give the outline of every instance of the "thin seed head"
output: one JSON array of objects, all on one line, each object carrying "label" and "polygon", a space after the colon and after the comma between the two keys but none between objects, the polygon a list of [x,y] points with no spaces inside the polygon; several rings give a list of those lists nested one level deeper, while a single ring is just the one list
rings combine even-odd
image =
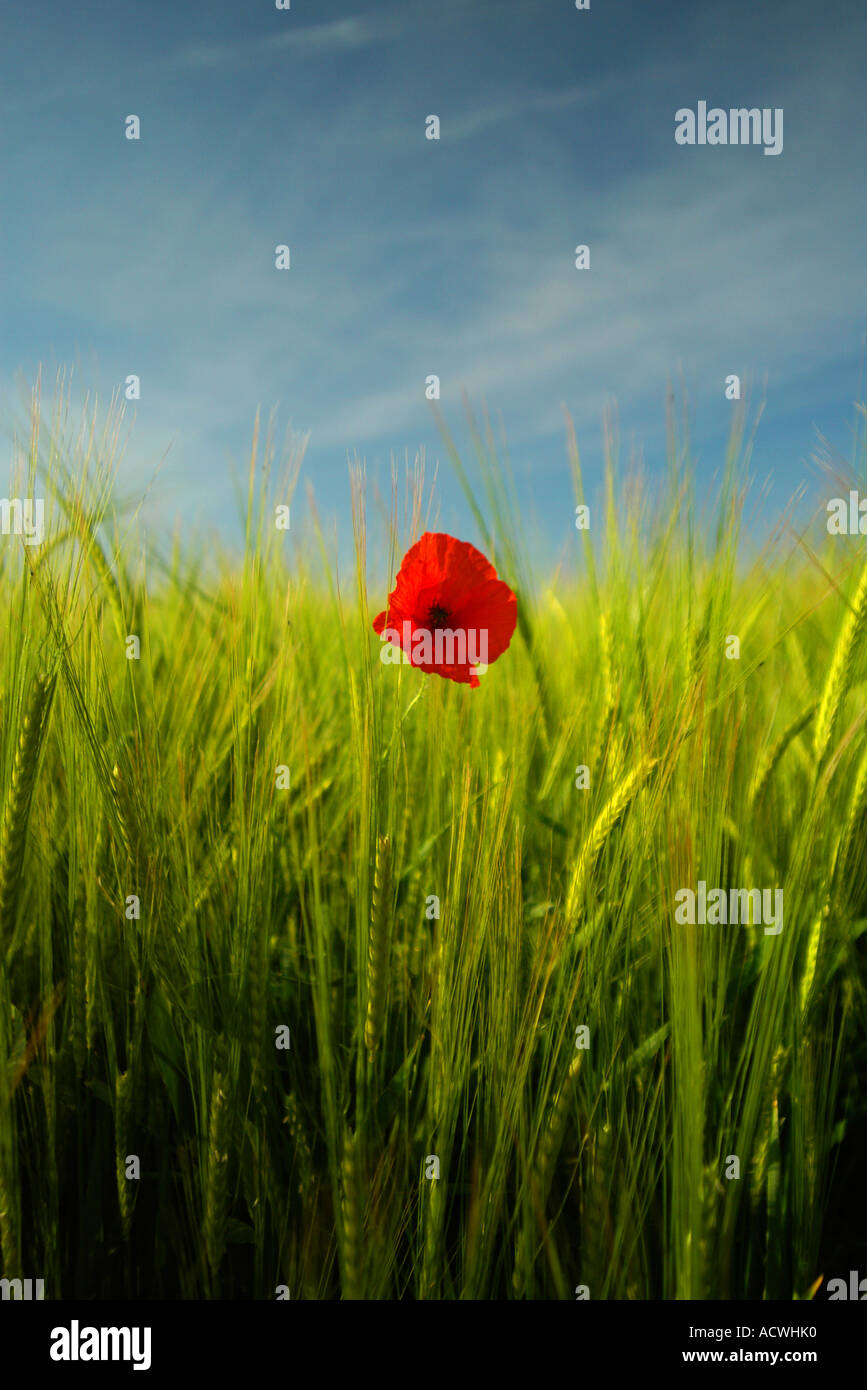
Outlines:
[{"label": "thin seed head", "polygon": [[829,747],[840,710],[850,686],[857,651],[867,625],[867,567],[864,568],[851,608],[847,613],[839,635],[821,699],[815,726],[814,749],[817,762],[822,761]]},{"label": "thin seed head", "polygon": [[377,842],[374,889],[368,949],[368,1003],[365,1027],[365,1043],[370,1061],[374,1058],[383,1030],[386,1009],[388,980],[387,968],[391,927],[392,892],[392,843],[389,836],[380,836]]},{"label": "thin seed head", "polygon": [[599,815],[582,850],[574,872],[567,899],[567,916],[572,917],[580,906],[586,881],[608,839],[640,790],[658,760],[647,756],[639,765],[620,782]]},{"label": "thin seed head", "polygon": [[5,802],[0,840],[0,943],[14,928],[29,816],[38,760],[56,678],[41,673],[35,679],[23,720],[15,755],[10,785]]}]

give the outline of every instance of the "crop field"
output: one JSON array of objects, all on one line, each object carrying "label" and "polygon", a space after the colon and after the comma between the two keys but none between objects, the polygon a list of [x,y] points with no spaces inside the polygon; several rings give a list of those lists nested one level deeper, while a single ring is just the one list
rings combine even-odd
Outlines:
[{"label": "crop field", "polygon": [[462,538],[493,566],[515,630],[474,684],[415,666],[378,633],[405,554],[438,524],[439,489],[421,463],[394,471],[392,496],[379,497],[359,464],[350,469],[355,564],[341,569],[297,453],[281,461],[269,430],[256,424],[243,491],[244,546],[237,556],[183,530],[151,549],[115,479],[119,418],[95,405],[79,421],[62,395],[50,409],[35,395],[29,432],[19,430],[9,497],[45,497],[43,541],[0,536],[0,1105],[0,1273],[7,1279],[43,1276],[51,1297],[98,1299],[806,1299],[867,1257],[861,1165],[867,1126],[867,670],[867,564],[862,537],[829,534],[823,510],[806,532],[784,519],[761,545],[748,491],[750,429],[742,412],[721,449],[714,495],[699,494],[684,429],[672,415],[667,476],[652,488],[624,466],[611,428],[602,488],[590,496],[568,416],[561,455],[572,550],[544,572],[527,543],[507,466],[484,422],[445,436],[443,475],[465,487],[477,532]]}]

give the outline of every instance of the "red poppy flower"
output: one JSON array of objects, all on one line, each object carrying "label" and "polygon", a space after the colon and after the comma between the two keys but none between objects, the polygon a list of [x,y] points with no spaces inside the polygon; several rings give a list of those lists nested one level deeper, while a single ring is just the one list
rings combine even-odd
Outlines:
[{"label": "red poppy flower", "polygon": [[380,613],[373,622],[375,632],[386,635],[381,656],[384,661],[400,661],[399,650],[405,652],[413,665],[457,682],[479,686],[476,664],[489,665],[508,648],[517,622],[517,596],[498,576],[494,567],[477,548],[443,533],[426,533],[406,552],[385,612]]}]

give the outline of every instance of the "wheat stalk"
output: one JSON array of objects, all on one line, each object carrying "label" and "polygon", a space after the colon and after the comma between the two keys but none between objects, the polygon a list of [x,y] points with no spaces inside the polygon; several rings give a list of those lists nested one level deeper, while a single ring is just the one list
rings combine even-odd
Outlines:
[{"label": "wheat stalk", "polygon": [[10,785],[5,804],[0,839],[0,943],[14,928],[29,816],[39,754],[56,678],[41,672],[35,679],[24,715],[14,760]]}]

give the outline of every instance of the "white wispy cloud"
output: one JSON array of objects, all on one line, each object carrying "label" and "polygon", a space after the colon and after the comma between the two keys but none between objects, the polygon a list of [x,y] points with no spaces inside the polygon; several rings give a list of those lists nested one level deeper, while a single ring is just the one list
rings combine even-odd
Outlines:
[{"label": "white wispy cloud", "polygon": [[312,57],[372,47],[397,40],[413,25],[417,7],[414,3],[401,6],[384,7],[361,14],[317,23],[298,23],[296,16],[289,11],[275,15],[275,27],[270,32],[232,42],[186,45],[159,61],[159,65],[178,70],[224,67],[264,60],[287,52]]}]

